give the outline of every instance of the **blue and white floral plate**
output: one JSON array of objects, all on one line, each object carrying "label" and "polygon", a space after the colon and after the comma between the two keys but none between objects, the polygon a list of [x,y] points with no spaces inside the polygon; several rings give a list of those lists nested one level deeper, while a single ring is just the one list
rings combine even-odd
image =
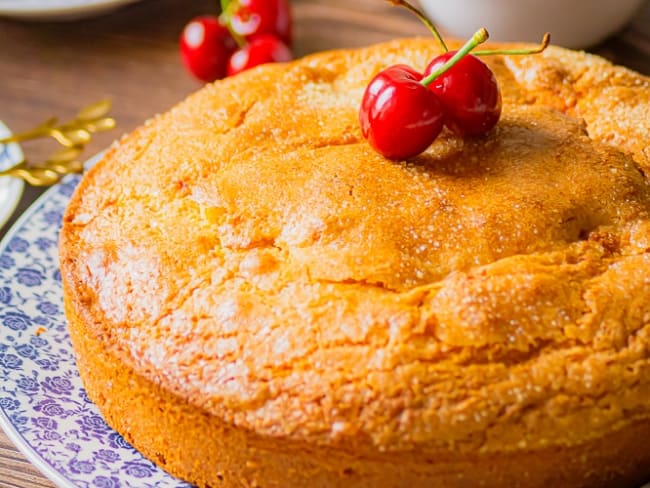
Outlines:
[{"label": "blue and white floral plate", "polygon": [[[0,177],[0,229],[10,217],[19,201],[24,189],[24,183],[21,179],[10,177]],[[23,159],[23,154],[18,144],[12,143],[8,144],[0,144],[0,171],[7,169],[15,165]],[[11,135],[10,129],[0,120],[0,139],[4,138]]]},{"label": "blue and white floral plate", "polygon": [[26,457],[60,488],[131,488],[186,488],[190,486],[167,474],[137,452],[116,432],[107,426],[96,407],[88,400],[77,371],[63,313],[61,281],[57,255],[57,241],[62,215],[72,193],[79,180],[79,176],[70,176],[49,190],[19,219],[0,244],[0,426]]}]

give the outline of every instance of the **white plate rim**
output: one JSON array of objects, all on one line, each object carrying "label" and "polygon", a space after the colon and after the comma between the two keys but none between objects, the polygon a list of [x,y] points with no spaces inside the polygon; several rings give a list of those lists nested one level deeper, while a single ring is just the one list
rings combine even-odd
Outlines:
[{"label": "white plate rim", "polygon": [[[8,177],[2,177],[0,180],[0,186],[6,186],[6,193],[4,205],[0,205],[0,227],[4,226],[15,210],[19,202],[24,190],[24,181],[18,178]],[[8,159],[13,160],[13,165],[18,163],[24,158],[23,153],[19,145],[15,143],[0,144],[0,160],[3,159],[2,155],[6,154]],[[11,131],[5,123],[0,120],[0,139],[11,135]],[[0,169],[8,169],[12,164],[1,165]],[[5,190],[0,187],[0,191]]]},{"label": "white plate rim", "polygon": [[[13,444],[36,468],[59,488],[78,488],[66,479],[30,447],[26,439],[16,429],[14,425],[9,419],[4,410],[0,407],[0,428],[6,435]],[[39,196],[29,207],[16,221],[3,237],[0,241],[0,255],[4,252],[9,243],[16,234],[18,234],[25,224],[51,195],[55,191],[55,187],[52,187]]]}]

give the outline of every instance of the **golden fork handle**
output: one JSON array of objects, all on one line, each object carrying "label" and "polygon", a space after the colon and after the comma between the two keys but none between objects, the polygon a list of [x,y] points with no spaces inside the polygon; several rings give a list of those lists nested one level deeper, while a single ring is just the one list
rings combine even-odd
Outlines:
[{"label": "golden fork handle", "polygon": [[55,184],[61,179],[63,175],[53,170],[41,168],[33,168],[29,169],[23,168],[10,168],[0,172],[0,176],[8,176],[21,178],[31,185],[34,186],[50,186]]},{"label": "golden fork handle", "polygon": [[115,119],[109,117],[105,117],[94,121],[84,121],[85,127],[73,127],[63,126],[58,128],[45,125],[48,121],[33,129],[19,133],[0,139],[0,144],[14,143],[18,143],[43,137],[51,137],[64,147],[72,147],[86,144],[90,141],[92,132],[106,131],[116,127]]},{"label": "golden fork handle", "polygon": [[77,160],[64,163],[50,163],[43,167],[40,167],[43,169],[52,170],[62,175],[72,173],[81,173],[83,170],[83,164]]},{"label": "golden fork handle", "polygon": [[87,144],[90,140],[93,132],[106,131],[115,128],[116,120],[107,116],[112,106],[111,100],[100,100],[82,108],[73,119],[65,123],[59,124],[56,117],[50,118],[33,128],[24,132],[11,135],[0,139],[0,144],[17,143],[44,137],[51,137],[65,147],[70,147]]},{"label": "golden fork handle", "polygon": [[9,168],[0,172],[0,177],[7,176],[20,178],[34,186],[47,186],[55,184],[65,175],[72,173],[81,173],[84,165],[76,159],[82,151],[85,144],[90,141],[92,133],[113,129],[116,125],[115,119],[107,116],[111,106],[110,100],[103,100],[84,107],[79,111],[74,119],[62,124],[57,123],[57,118],[50,118],[32,129],[0,139],[0,145],[14,142],[21,142],[42,137],[51,137],[65,147],[56,151],[43,163],[36,165],[31,165],[24,160]]},{"label": "golden fork handle", "polygon": [[60,181],[63,176],[73,173],[81,173],[83,170],[83,164],[76,160],[64,163],[48,163],[44,166],[37,166],[29,167],[25,161],[13,167],[0,171],[0,177],[5,176],[17,177],[22,179],[33,186],[50,186],[55,184]]}]

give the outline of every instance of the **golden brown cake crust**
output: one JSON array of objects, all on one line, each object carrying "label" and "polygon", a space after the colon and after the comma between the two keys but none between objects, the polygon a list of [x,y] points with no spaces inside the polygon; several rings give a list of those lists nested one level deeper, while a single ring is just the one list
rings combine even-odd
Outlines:
[{"label": "golden brown cake crust", "polygon": [[[570,486],[650,476],[650,454],[632,456],[629,449],[604,455],[606,440],[618,436],[630,447],[648,433],[650,420],[650,187],[643,172],[650,168],[650,80],[596,57],[552,47],[539,56],[486,58],[500,82],[504,103],[502,120],[488,137],[463,141],[445,132],[424,154],[408,162],[389,162],[373,152],[360,135],[356,112],[365,83],[382,67],[401,61],[421,68],[437,51],[436,42],[411,38],[358,50],[319,53],[288,65],[272,65],[208,86],[119,142],[83,179],[65,215],[60,247],[66,307],[83,378],[108,419],[139,446],[138,429],[116,413],[116,403],[100,401],[102,384],[121,375],[139,378],[145,395],[157,388],[164,392],[163,407],[176,401],[219,425],[244,432],[277,449],[285,442],[328,452],[339,449],[359,459],[400,459],[417,453],[416,462],[473,462],[478,473],[501,459],[521,460],[530,455],[555,463],[568,454],[590,449],[606,458],[558,479]],[[94,363],[92,349],[103,350],[114,369]],[[424,470],[421,480],[441,479],[439,466]],[[615,474],[625,455],[630,466]],[[176,466],[175,474],[197,476]],[[360,487],[370,479],[356,476]]]}]

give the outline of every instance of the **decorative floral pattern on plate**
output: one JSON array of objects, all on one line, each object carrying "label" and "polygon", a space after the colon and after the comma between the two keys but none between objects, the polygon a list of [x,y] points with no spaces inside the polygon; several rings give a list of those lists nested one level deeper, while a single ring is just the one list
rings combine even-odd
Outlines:
[{"label": "decorative floral pattern on plate", "polygon": [[105,423],[98,410],[89,400],[79,378],[68,334],[62,303],[61,277],[58,265],[57,242],[62,214],[80,177],[73,176],[49,190],[24,214],[0,244],[0,425],[21,451],[47,476],[62,488],[76,487],[119,488],[186,488],[191,486],[169,475],[139,453]]}]

